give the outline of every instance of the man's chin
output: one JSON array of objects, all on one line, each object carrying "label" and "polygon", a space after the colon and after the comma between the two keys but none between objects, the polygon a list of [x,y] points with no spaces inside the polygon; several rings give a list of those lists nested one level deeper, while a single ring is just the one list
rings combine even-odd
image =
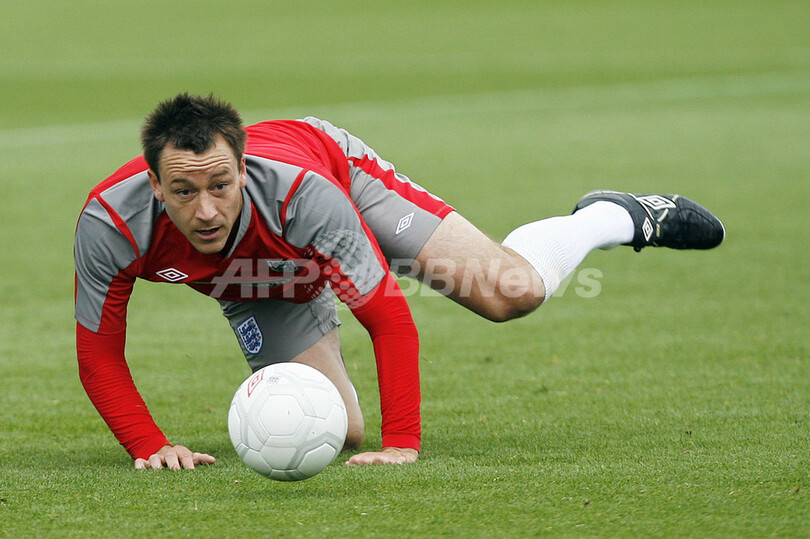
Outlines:
[{"label": "man's chin", "polygon": [[191,242],[193,247],[198,251],[204,254],[214,254],[220,252],[224,247],[225,241],[207,242],[203,242],[198,240],[198,241]]}]

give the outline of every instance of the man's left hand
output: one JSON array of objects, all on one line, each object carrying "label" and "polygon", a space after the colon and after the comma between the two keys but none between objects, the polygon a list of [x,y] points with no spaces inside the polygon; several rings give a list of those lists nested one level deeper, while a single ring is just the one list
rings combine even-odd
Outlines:
[{"label": "man's left hand", "polygon": [[402,464],[415,462],[418,458],[419,452],[411,448],[404,448],[386,447],[380,452],[365,452],[354,455],[345,463],[350,466],[359,465],[386,464]]}]

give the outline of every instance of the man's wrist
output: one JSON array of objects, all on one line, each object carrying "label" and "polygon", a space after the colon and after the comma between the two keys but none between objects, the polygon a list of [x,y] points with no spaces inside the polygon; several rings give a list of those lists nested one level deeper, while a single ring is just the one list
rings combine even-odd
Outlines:
[{"label": "man's wrist", "polygon": [[421,444],[420,443],[421,439],[420,435],[412,434],[402,433],[400,434],[387,434],[383,435],[383,442],[382,444],[383,448],[391,447],[392,448],[409,448],[419,452]]}]

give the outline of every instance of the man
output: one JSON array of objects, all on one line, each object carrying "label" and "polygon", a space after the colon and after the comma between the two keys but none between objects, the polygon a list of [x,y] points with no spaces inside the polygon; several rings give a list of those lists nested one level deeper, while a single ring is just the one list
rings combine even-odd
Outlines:
[{"label": "man", "polygon": [[364,435],[363,417],[341,356],[334,294],[345,303],[371,336],[377,365],[382,417],[382,450],[353,454],[347,464],[402,463],[417,460],[421,440],[417,333],[403,294],[389,271],[390,264],[438,289],[460,304],[495,322],[526,315],[545,301],[591,250],[619,245],[706,249],[721,244],[725,234],[722,224],[703,207],[678,195],[634,195],[606,191],[592,192],[581,199],[572,215],[542,220],[519,227],[498,245],[442,201],[397,172],[359,139],[321,119],[266,122],[243,128],[237,111],[215,98],[182,94],[159,105],[142,128],[143,157],[134,159],[92,190],[78,222],[75,240],[77,348],[81,380],[89,397],[138,468],[188,468],[215,462],[214,457],[170,442],[153,421],[134,384],[124,356],[127,303],[136,278],[187,285],[218,300],[235,333],[248,362],[253,370],[278,361],[298,361],[320,369],[335,383],[348,407],[349,425],[346,448],[359,448]]}]

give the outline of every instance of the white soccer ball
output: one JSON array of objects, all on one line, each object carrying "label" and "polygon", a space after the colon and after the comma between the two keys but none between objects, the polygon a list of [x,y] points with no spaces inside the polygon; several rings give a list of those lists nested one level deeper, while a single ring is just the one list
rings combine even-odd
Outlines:
[{"label": "white soccer ball", "polygon": [[231,440],[237,453],[246,465],[258,473],[276,480],[291,481],[306,479],[319,473],[331,463],[343,447],[348,427],[348,421],[345,405],[336,387],[327,377],[317,370],[304,364],[287,362],[270,365],[255,372],[243,382],[234,395],[228,414],[228,429]]}]

